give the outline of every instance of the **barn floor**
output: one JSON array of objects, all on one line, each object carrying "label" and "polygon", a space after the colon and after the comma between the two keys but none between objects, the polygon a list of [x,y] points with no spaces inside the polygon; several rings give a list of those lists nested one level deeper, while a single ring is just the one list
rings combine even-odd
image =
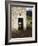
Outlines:
[{"label": "barn floor", "polygon": [[28,28],[24,31],[25,30],[13,32],[11,34],[12,39],[13,38],[19,38],[28,37],[32,37],[32,28]]}]

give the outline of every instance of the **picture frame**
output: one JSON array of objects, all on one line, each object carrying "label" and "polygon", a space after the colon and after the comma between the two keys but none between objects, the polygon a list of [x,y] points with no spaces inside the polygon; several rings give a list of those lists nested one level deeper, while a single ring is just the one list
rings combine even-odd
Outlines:
[{"label": "picture frame", "polygon": [[[5,11],[6,13],[5,14],[6,14],[6,31],[5,31],[5,45],[9,45],[10,44],[36,43],[37,42],[37,3],[36,2],[8,1],[5,2]],[[26,27],[28,27],[28,24],[27,23],[31,22],[31,24],[29,25],[29,27],[31,27],[31,28],[28,28],[26,29]],[[15,19],[14,17],[18,18],[18,19]],[[28,18],[31,18],[31,19],[28,19]],[[27,22],[27,19],[28,19],[28,22]],[[20,31],[20,29],[23,29]],[[22,30],[24,29],[24,32]],[[24,19],[22,19],[24,17]],[[15,23],[13,24],[13,22]],[[17,22],[19,22],[18,24]],[[20,26],[22,27],[20,28]],[[19,29],[18,31],[17,29]],[[21,25],[20,22],[21,22]],[[21,9],[23,9],[21,10]],[[22,15],[24,15],[22,16]],[[25,15],[27,15],[25,16]],[[32,20],[30,21],[30,20]],[[20,32],[18,33],[18,32]],[[24,33],[24,32],[26,32]],[[28,32],[30,32],[28,33]],[[11,34],[13,34],[11,35]],[[14,16],[15,15],[15,16]],[[16,16],[17,16],[17,17]],[[20,17],[21,16],[21,17]],[[14,18],[14,19],[13,18]],[[18,20],[18,21],[17,21]],[[14,26],[15,25],[15,26]],[[18,25],[19,25],[19,26]],[[24,28],[23,27],[24,27]],[[14,31],[13,30],[14,30]],[[16,30],[16,31],[15,30]],[[26,31],[25,31],[26,30]],[[17,35],[16,35],[17,34]],[[18,34],[19,34],[19,35]],[[18,36],[17,35],[18,35]]]}]

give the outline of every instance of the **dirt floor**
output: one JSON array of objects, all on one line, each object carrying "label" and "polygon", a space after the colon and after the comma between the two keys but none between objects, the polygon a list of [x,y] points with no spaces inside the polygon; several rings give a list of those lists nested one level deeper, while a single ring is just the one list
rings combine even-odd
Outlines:
[{"label": "dirt floor", "polygon": [[19,38],[28,37],[32,37],[32,28],[28,28],[24,31],[25,30],[13,32],[11,34],[12,39],[13,38]]}]

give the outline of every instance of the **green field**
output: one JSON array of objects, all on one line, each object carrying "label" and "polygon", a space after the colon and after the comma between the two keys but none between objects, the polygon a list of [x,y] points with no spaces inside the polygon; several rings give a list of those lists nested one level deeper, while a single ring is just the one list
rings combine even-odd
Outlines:
[{"label": "green field", "polygon": [[32,16],[27,16],[27,25],[28,27],[32,27]]}]

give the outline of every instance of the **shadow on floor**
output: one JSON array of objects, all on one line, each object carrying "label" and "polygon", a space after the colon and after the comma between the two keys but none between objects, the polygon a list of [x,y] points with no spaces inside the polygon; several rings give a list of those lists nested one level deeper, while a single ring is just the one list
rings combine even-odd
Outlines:
[{"label": "shadow on floor", "polygon": [[19,38],[28,37],[32,37],[32,28],[27,28],[24,32],[24,30],[19,31],[21,30],[14,32],[12,32],[11,35],[12,38]]}]

